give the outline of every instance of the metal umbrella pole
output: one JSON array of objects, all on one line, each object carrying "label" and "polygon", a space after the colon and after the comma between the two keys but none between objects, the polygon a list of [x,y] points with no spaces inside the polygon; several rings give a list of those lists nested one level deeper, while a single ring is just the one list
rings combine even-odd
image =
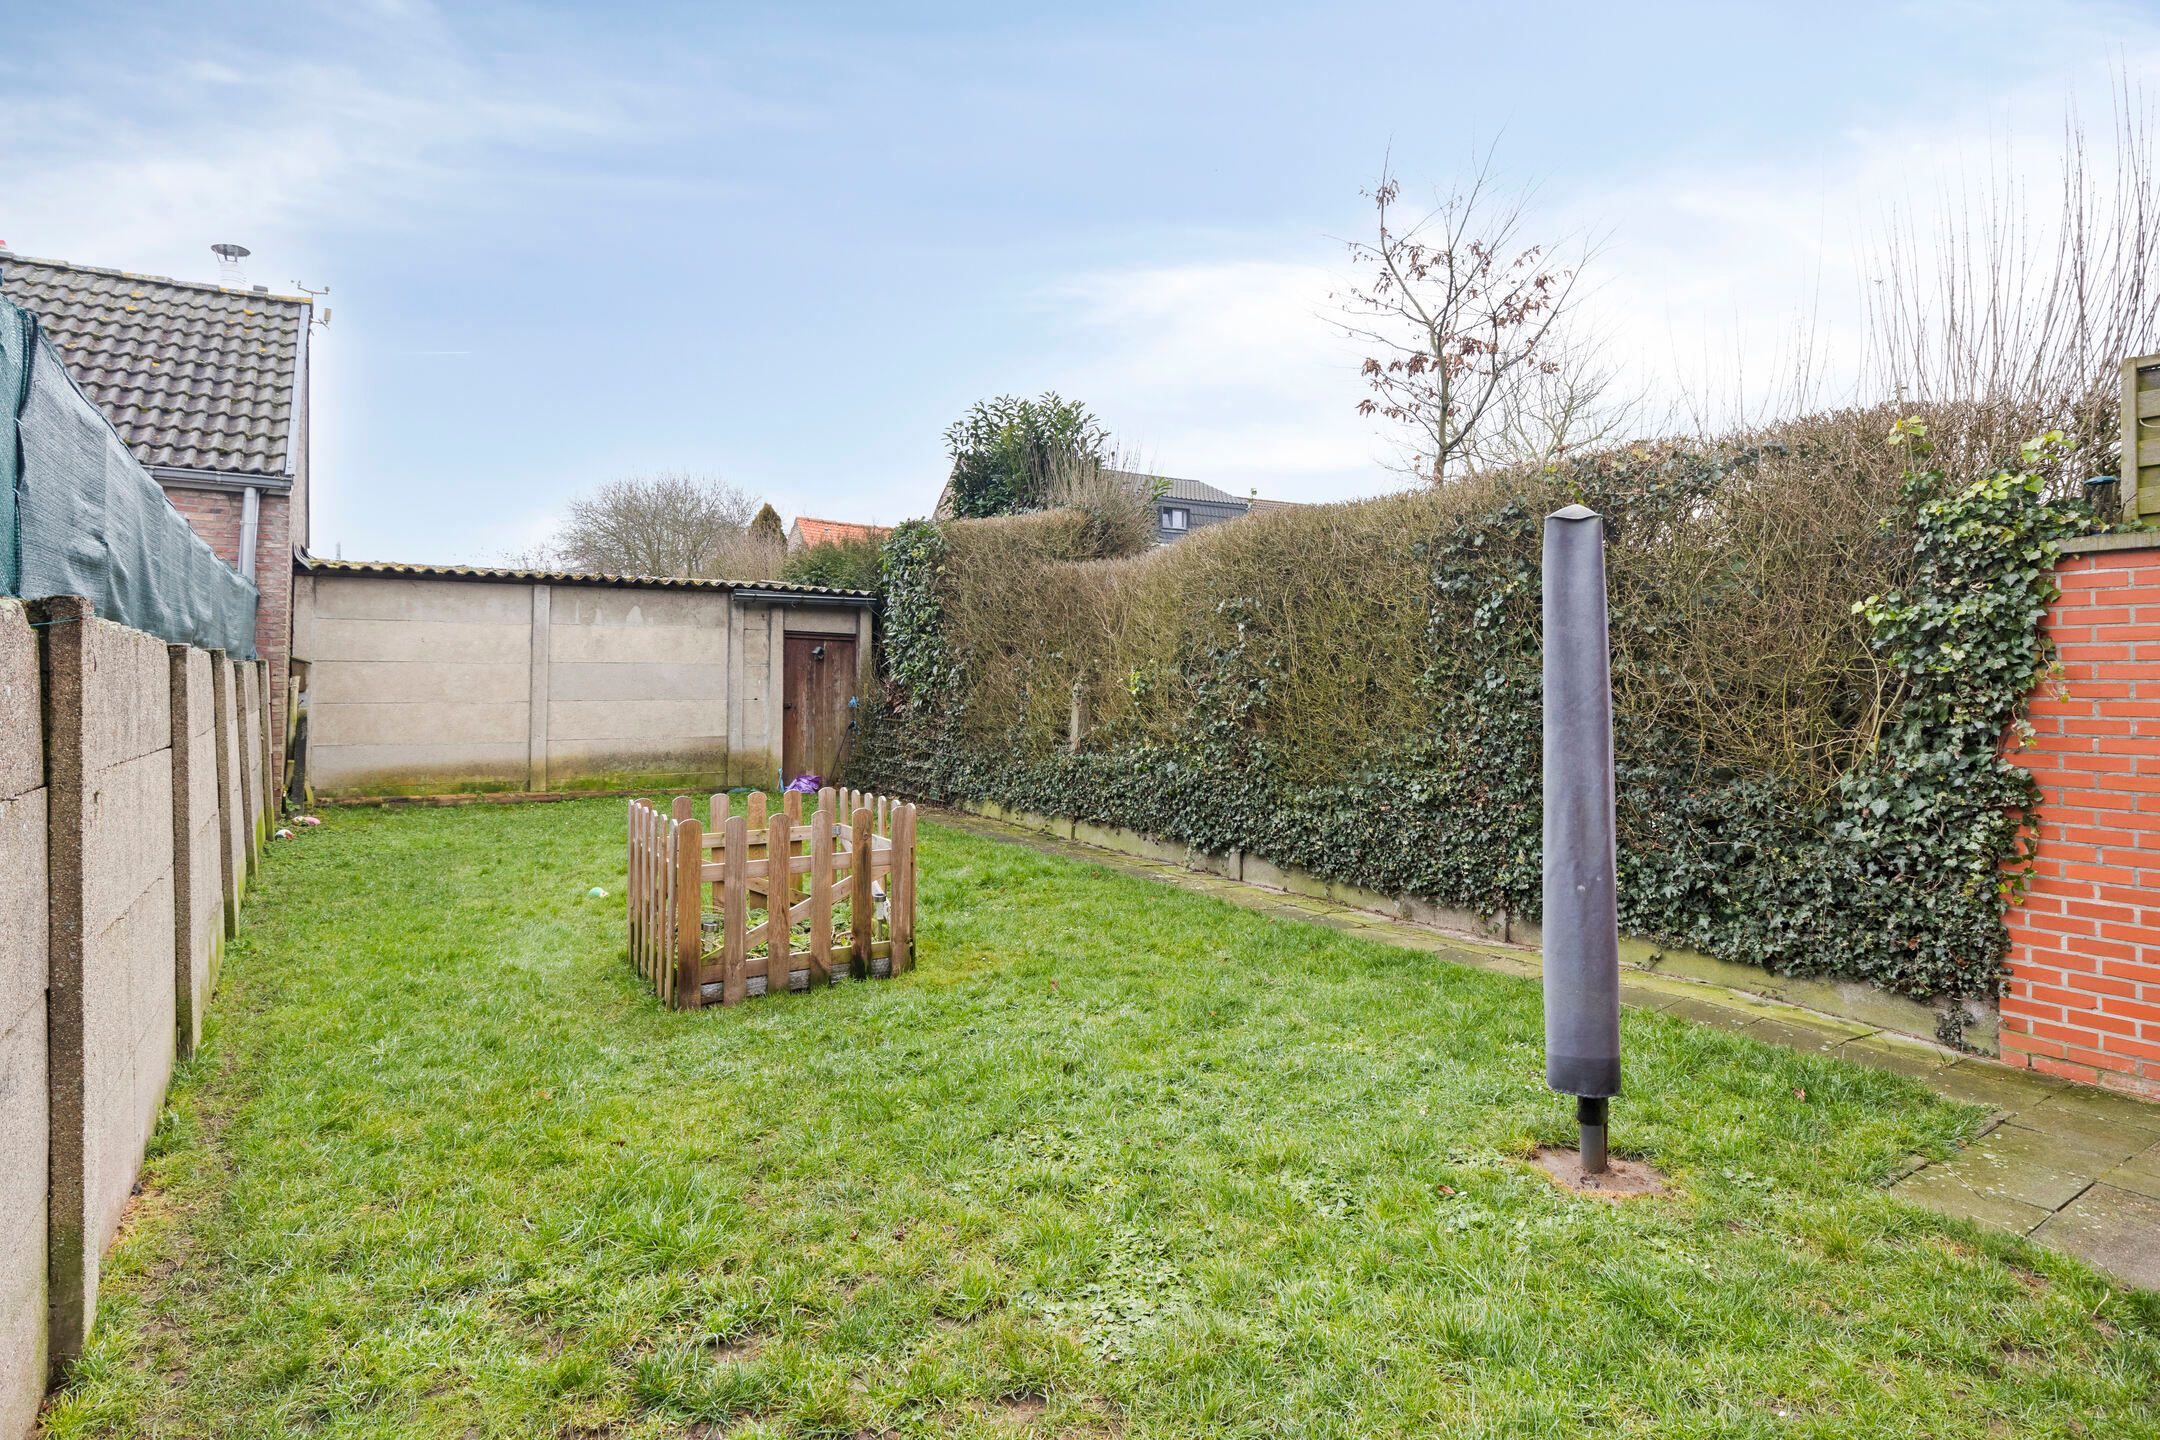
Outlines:
[{"label": "metal umbrella pole", "polygon": [[1582,1173],[1595,1176],[1606,1172],[1609,1100],[1620,1093],[1615,792],[1603,524],[1601,515],[1573,504],[1546,517],[1543,560],[1543,933],[1546,1078],[1549,1089],[1576,1097]]}]

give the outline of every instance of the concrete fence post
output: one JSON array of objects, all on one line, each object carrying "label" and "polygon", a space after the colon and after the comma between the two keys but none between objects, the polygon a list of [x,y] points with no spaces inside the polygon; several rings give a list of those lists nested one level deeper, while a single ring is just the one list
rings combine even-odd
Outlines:
[{"label": "concrete fence post", "polygon": [[167,646],[146,634],[95,619],[88,601],[64,596],[38,605],[48,796],[48,1330],[50,1363],[56,1371],[80,1353],[94,1317],[101,1252],[118,1227],[169,1079],[177,1042],[174,942],[171,670]]},{"label": "concrete fence post", "polygon": [[241,813],[238,768],[237,725],[232,663],[224,650],[211,651],[215,760],[220,836],[218,847],[225,938],[230,939],[237,935],[244,862],[240,858]]},{"label": "concrete fence post", "polygon": [[256,664],[242,660],[234,666],[236,706],[236,760],[241,793],[241,813],[245,821],[242,834],[242,859],[248,879],[252,880],[259,867],[263,835],[259,764],[259,687],[256,683]]},{"label": "concrete fence post", "polygon": [[48,1378],[48,1204],[49,1158],[48,977],[49,955],[48,816],[38,635],[20,601],[0,598],[0,1436],[30,1435]]},{"label": "concrete fence post", "polygon": [[262,809],[262,833],[266,840],[274,828],[279,812],[280,785],[273,768],[278,738],[272,727],[276,711],[275,698],[270,690],[271,672],[268,660],[259,660],[255,662],[257,670],[257,691],[259,699],[258,721],[260,773],[258,796]]},{"label": "concrete fence post", "polygon": [[527,761],[526,789],[536,794],[550,789],[549,724],[551,701],[551,586],[537,583],[532,590],[530,614]]},{"label": "concrete fence post", "polygon": [[188,645],[168,646],[172,724],[174,947],[177,1059],[191,1058],[200,1040],[205,1009],[216,982],[226,924],[225,827],[220,802],[217,730],[211,654]]}]

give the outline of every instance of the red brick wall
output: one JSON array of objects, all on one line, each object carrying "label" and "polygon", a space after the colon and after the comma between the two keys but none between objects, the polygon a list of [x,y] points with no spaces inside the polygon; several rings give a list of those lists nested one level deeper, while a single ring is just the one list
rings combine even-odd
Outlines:
[{"label": "red brick wall", "polygon": [[2057,571],[2062,590],[2045,623],[2057,647],[2061,673],[2042,684],[2030,703],[2034,738],[2010,754],[2032,772],[2042,791],[2028,895],[2010,911],[2009,983],[2001,1005],[2002,1058],[2052,1074],[2160,1098],[2160,544],[2068,554]]},{"label": "red brick wall", "polygon": [[[256,632],[257,655],[269,661],[272,709],[273,787],[282,787],[286,700],[286,681],[291,643],[292,574],[291,503],[289,494],[265,491],[259,501],[255,580],[260,594]],[[189,489],[168,482],[165,494],[222,559],[237,566],[244,500],[239,493]]]}]

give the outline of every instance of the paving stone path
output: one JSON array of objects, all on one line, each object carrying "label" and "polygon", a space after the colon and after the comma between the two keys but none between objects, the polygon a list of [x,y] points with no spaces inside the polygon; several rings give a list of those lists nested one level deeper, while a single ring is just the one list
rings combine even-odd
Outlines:
[{"label": "paving stone path", "polygon": [[[1628,970],[1621,985],[1623,1003],[1679,1016],[1794,1049],[1815,1050],[1912,1076],[1953,1100],[1988,1106],[1995,1112],[1981,1137],[1948,1162],[1920,1167],[1895,1182],[1896,1193],[1941,1212],[2018,1234],[2077,1257],[2129,1284],[2160,1291],[2160,1105],[2064,1082],[1888,1031],[1708,983]],[[1541,973],[1536,951],[1453,934],[1325,899],[1292,895],[963,813],[939,811],[942,823],[1209,894],[1253,910],[1362,933],[1472,967],[1531,977]]]}]

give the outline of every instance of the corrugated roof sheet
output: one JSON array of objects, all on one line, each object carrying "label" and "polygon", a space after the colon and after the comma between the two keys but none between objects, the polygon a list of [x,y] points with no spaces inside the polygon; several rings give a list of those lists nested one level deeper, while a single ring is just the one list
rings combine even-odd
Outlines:
[{"label": "corrugated roof sheet", "polygon": [[294,471],[295,405],[304,404],[299,373],[305,327],[312,313],[309,299],[242,290],[24,256],[0,249],[0,293],[35,315],[77,384],[105,413],[142,465],[278,477]]},{"label": "corrugated roof sheet", "polygon": [[777,591],[804,595],[866,600],[874,598],[871,591],[790,582],[686,577],[663,577],[536,569],[342,560],[302,555],[297,563],[301,571],[311,573],[450,579],[645,588]]}]

